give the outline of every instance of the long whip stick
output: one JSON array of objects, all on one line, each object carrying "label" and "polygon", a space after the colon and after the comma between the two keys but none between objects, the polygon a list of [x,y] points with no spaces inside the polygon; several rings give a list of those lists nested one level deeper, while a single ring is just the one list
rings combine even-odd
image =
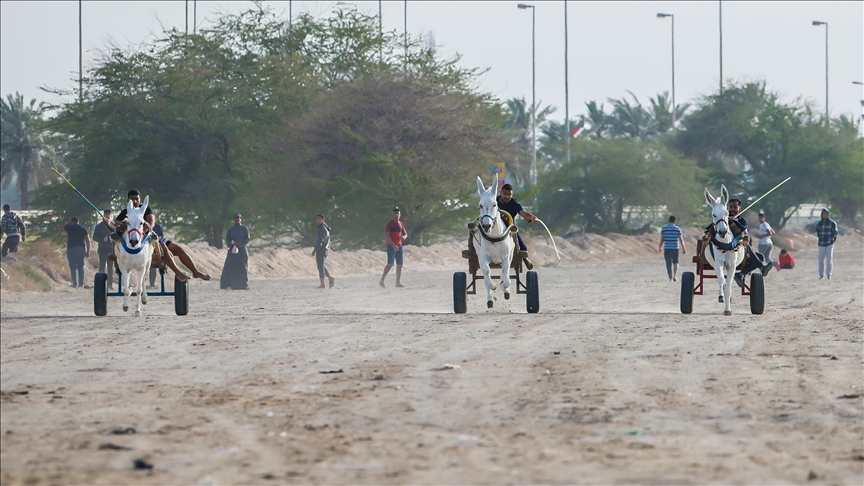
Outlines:
[{"label": "long whip stick", "polygon": [[56,170],[53,166],[51,169],[66,182],[69,186],[73,188],[77,194],[83,198],[96,212],[99,219],[101,220],[103,217],[102,212],[91,202],[66,178]]},{"label": "long whip stick", "polygon": [[548,228],[543,221],[538,218],[537,217],[536,221],[540,222],[546,230],[553,244],[553,248],[554,248],[559,261],[561,261],[561,257],[554,240],[554,238]]},{"label": "long whip stick", "polygon": [[756,200],[744,209],[739,212],[739,214],[742,214],[753,206],[769,194],[778,188],[783,184],[792,178],[791,177],[791,176],[785,179]]}]

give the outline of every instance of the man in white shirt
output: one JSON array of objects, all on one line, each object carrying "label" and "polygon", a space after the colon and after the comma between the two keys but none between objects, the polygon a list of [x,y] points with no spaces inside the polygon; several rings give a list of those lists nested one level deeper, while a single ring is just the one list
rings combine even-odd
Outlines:
[{"label": "man in white shirt", "polygon": [[758,215],[758,219],[760,224],[757,236],[758,238],[758,249],[760,254],[764,255],[767,264],[772,264],[771,254],[773,247],[773,243],[770,237],[775,234],[775,232],[767,221],[766,221],[764,213],[760,212]]}]

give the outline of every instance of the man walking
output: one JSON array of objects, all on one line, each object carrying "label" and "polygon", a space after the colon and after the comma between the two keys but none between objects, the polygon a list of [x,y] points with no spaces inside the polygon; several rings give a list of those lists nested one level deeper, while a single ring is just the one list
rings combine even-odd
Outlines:
[{"label": "man walking", "polygon": [[19,244],[25,240],[26,229],[24,223],[16,213],[12,212],[9,204],[3,205],[3,215],[0,221],[0,237],[5,232],[6,238],[2,246],[2,257],[6,257],[10,253],[17,253]]},{"label": "man walking", "polygon": [[84,271],[85,259],[90,256],[90,240],[87,228],[79,224],[78,217],[72,217],[68,224],[61,226],[60,231],[67,233],[67,259],[69,264],[73,289],[84,287]]},{"label": "man walking", "polygon": [[[827,208],[821,209],[821,219],[816,225],[816,230],[818,241],[818,266],[819,280],[821,280],[826,276],[830,280],[833,273],[833,254],[834,246],[838,233],[837,223],[833,220],[829,218],[829,212]],[[827,269],[825,262],[827,258]]]},{"label": "man walking", "polygon": [[109,256],[114,254],[114,246],[113,241],[110,237],[113,232],[111,228],[111,222],[112,210],[106,208],[103,212],[103,220],[95,225],[93,229],[92,238],[97,244],[97,254],[99,258],[99,272],[107,274],[108,289],[113,291],[114,273],[114,265],[109,260]]},{"label": "man walking", "polygon": [[325,266],[325,262],[330,248],[330,229],[325,222],[325,218],[323,214],[319,214],[315,216],[318,225],[316,243],[311,255],[316,258],[316,262],[319,274],[320,284],[319,288],[325,288],[325,277],[329,279],[329,287],[332,288],[335,282],[335,278],[331,276],[328,270]]},{"label": "man walking", "polygon": [[401,283],[401,277],[404,258],[403,257],[403,241],[408,236],[404,225],[400,220],[401,213],[399,207],[393,209],[392,214],[392,219],[385,225],[385,240],[388,260],[387,264],[384,268],[382,276],[379,282],[380,287],[385,288],[385,278],[393,266],[395,261],[396,267],[396,287],[404,287]]},{"label": "man walking", "polygon": [[667,272],[670,281],[677,281],[677,274],[679,267],[679,245],[682,252],[686,255],[686,247],[683,240],[681,229],[675,223],[677,218],[673,215],[669,215],[668,224],[661,228],[661,237],[658,250],[664,253]]},{"label": "man walking", "polygon": [[775,231],[766,220],[764,213],[760,212],[758,215],[758,219],[760,224],[757,236],[758,240],[758,250],[765,258],[767,264],[774,264],[771,258],[771,254],[773,247],[773,243],[771,239],[771,236],[775,235]]},{"label": "man walking", "polygon": [[248,279],[248,259],[249,255],[247,246],[251,239],[249,229],[245,226],[241,224],[242,220],[242,215],[238,212],[233,217],[234,225],[228,229],[226,236],[226,242],[228,246],[228,251],[220,280],[220,289],[226,289],[230,288],[234,290],[249,290]]}]

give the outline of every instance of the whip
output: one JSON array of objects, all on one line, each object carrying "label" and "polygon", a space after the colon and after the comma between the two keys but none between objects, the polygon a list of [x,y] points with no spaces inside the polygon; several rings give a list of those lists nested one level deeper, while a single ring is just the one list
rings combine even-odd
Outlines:
[{"label": "whip", "polygon": [[72,183],[56,170],[53,166],[51,169],[66,182],[69,186],[73,188],[77,194],[85,200],[96,212],[98,216],[98,219],[102,220],[103,216],[102,212],[79,191]]},{"label": "whip", "polygon": [[559,262],[561,261],[561,257],[554,240],[554,238],[548,228],[543,221],[536,217],[536,221],[540,222],[546,230],[553,244],[553,248],[555,249],[556,255],[558,258]]},{"label": "whip", "polygon": [[762,199],[786,182],[791,179],[791,176],[790,176],[775,186],[744,209],[739,212],[739,214],[741,214],[748,210]]}]

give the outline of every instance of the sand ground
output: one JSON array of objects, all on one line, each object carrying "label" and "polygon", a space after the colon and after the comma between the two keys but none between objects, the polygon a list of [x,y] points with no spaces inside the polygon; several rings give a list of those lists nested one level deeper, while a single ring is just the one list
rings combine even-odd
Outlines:
[{"label": "sand ground", "polygon": [[[321,291],[310,278],[254,278],[250,291],[221,291],[216,282],[192,284],[189,316],[176,317],[171,297],[153,297],[140,319],[121,312],[121,298],[110,298],[108,317],[93,316],[92,290],[2,293],[0,380],[0,483],[9,484],[674,484],[863,484],[864,476],[864,360],[862,250],[858,247],[838,250],[833,280],[817,281],[815,250],[796,253],[797,269],[767,276],[765,315],[751,316],[746,297],[733,297],[734,316],[722,316],[712,281],[706,296],[697,296],[693,315],[679,314],[679,286],[666,280],[661,257],[606,263],[587,261],[540,268],[541,313],[527,315],[522,294],[486,310],[483,296],[469,296],[468,315],[452,315],[452,272],[463,270],[458,259],[430,268],[406,268],[404,289],[378,288],[376,274],[340,277],[335,288]],[[153,466],[135,469],[135,459]]]}]

